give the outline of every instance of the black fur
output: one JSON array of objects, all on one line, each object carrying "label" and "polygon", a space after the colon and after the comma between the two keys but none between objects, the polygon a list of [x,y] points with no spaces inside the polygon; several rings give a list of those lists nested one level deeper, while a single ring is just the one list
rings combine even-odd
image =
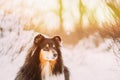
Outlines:
[{"label": "black fur", "polygon": [[54,75],[64,73],[65,79],[65,80],[69,80],[69,72],[67,68],[67,67],[64,66],[63,63],[62,57],[60,49],[60,44],[61,40],[59,36],[56,36],[52,38],[46,38],[40,34],[36,36],[34,40],[34,43],[31,49],[30,50],[30,51],[27,56],[24,64],[21,68],[19,72],[18,72],[16,77],[15,80],[42,80],[41,75],[41,69],[39,65],[41,65],[41,63],[39,59],[40,50],[41,50],[46,43],[49,43],[51,46],[51,44],[55,44],[56,48],[55,46],[55,50],[56,50],[58,54],[57,63],[56,63],[54,68],[52,72],[52,74],[56,74]]}]

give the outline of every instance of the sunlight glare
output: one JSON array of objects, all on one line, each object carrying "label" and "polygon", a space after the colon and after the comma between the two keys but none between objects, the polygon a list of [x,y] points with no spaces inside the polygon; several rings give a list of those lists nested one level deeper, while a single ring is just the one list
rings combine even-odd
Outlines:
[{"label": "sunlight glare", "polygon": [[86,15],[83,16],[84,21],[83,22],[84,28],[86,28],[89,24],[89,23],[88,19]]},{"label": "sunlight glare", "polygon": [[84,5],[89,9],[95,9],[93,8],[97,7],[100,2],[100,0],[93,0],[95,1],[91,0],[83,0]]},{"label": "sunlight glare", "polygon": [[65,31],[70,31],[70,32],[74,31],[74,22],[72,16],[71,17],[70,13],[67,12],[63,14],[64,24],[63,22],[63,27]]},{"label": "sunlight glare", "polygon": [[40,2],[38,4],[41,10],[46,11],[58,9],[59,5],[58,7],[57,0],[46,0],[48,1],[44,0],[40,0]]},{"label": "sunlight glare", "polygon": [[49,14],[45,15],[44,20],[44,25],[45,23],[44,27],[45,26],[47,30],[55,30],[59,28],[59,17],[55,14],[51,12],[52,13],[47,13]]},{"label": "sunlight glare", "polygon": [[96,17],[98,21],[99,22],[104,22],[106,18],[105,17],[105,13],[101,7],[100,7],[98,8],[97,9],[96,13]]},{"label": "sunlight glare", "polygon": [[[13,3],[9,1],[4,4],[5,8],[3,6],[3,10],[4,8],[7,13],[12,12],[16,14],[14,15],[19,15],[27,21],[28,21],[28,24],[34,24],[36,28],[37,27],[38,27],[42,30],[43,28],[49,30],[56,30],[60,28],[58,27],[63,27],[64,31],[71,32],[75,31],[76,26],[74,25],[81,25],[80,22],[81,15],[80,8],[80,0],[62,0],[62,16],[63,26],[60,26],[60,5],[59,0],[13,0]],[[98,24],[102,24],[106,22],[110,23],[114,21],[114,19],[111,13],[112,13],[112,10],[109,9],[106,4],[104,0],[82,0],[83,3],[82,3],[85,10],[84,12],[83,10],[83,15],[82,17],[83,27],[85,27],[89,26],[90,21],[90,19],[93,24],[95,20],[96,21],[95,23],[98,22]],[[29,23],[29,21],[31,21],[34,23]],[[16,8],[17,6],[17,10]],[[94,21],[92,21],[93,19]]]},{"label": "sunlight glare", "polygon": [[110,8],[109,10],[108,7],[103,3],[102,2],[101,6],[98,7],[96,13],[96,17],[98,21],[99,24],[101,24],[105,22],[111,23],[114,19],[113,18],[111,14]]}]

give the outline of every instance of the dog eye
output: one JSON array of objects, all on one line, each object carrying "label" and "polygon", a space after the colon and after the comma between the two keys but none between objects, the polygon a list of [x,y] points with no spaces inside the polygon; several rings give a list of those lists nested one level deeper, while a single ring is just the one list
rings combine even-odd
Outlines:
[{"label": "dog eye", "polygon": [[44,47],[43,50],[45,51],[49,51],[49,47]]}]

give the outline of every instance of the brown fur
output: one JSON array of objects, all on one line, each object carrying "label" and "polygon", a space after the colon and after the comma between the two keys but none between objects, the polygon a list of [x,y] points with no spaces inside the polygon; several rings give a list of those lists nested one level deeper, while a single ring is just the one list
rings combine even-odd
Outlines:
[{"label": "brown fur", "polygon": [[60,48],[60,44],[59,44],[61,40],[58,36],[56,36],[53,38],[46,38],[40,34],[36,36],[34,40],[34,43],[27,56],[24,64],[21,68],[19,72],[18,72],[16,77],[15,80],[42,80],[42,75],[40,75],[46,73],[43,70],[44,67],[47,61],[43,58],[43,56],[41,52],[41,50],[43,47],[44,46],[47,44],[49,44],[51,48],[51,44],[54,44],[55,45],[54,49],[56,50],[58,54],[58,58],[56,60],[50,61],[49,60],[50,64],[50,68],[49,66],[50,70],[49,68],[51,74],[55,75],[60,74],[64,74],[65,78],[65,80],[69,80],[69,72],[67,68],[67,67],[64,66],[61,53]]}]

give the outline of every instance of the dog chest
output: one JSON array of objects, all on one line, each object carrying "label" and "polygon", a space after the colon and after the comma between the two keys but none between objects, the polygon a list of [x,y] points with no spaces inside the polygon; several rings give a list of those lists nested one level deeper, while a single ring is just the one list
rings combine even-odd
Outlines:
[{"label": "dog chest", "polygon": [[50,63],[49,62],[47,63],[46,64],[42,69],[42,74],[41,72],[42,78],[42,80],[65,80],[64,74],[62,73],[63,74],[59,74],[55,75],[57,74],[52,74],[52,71],[50,67]]}]

